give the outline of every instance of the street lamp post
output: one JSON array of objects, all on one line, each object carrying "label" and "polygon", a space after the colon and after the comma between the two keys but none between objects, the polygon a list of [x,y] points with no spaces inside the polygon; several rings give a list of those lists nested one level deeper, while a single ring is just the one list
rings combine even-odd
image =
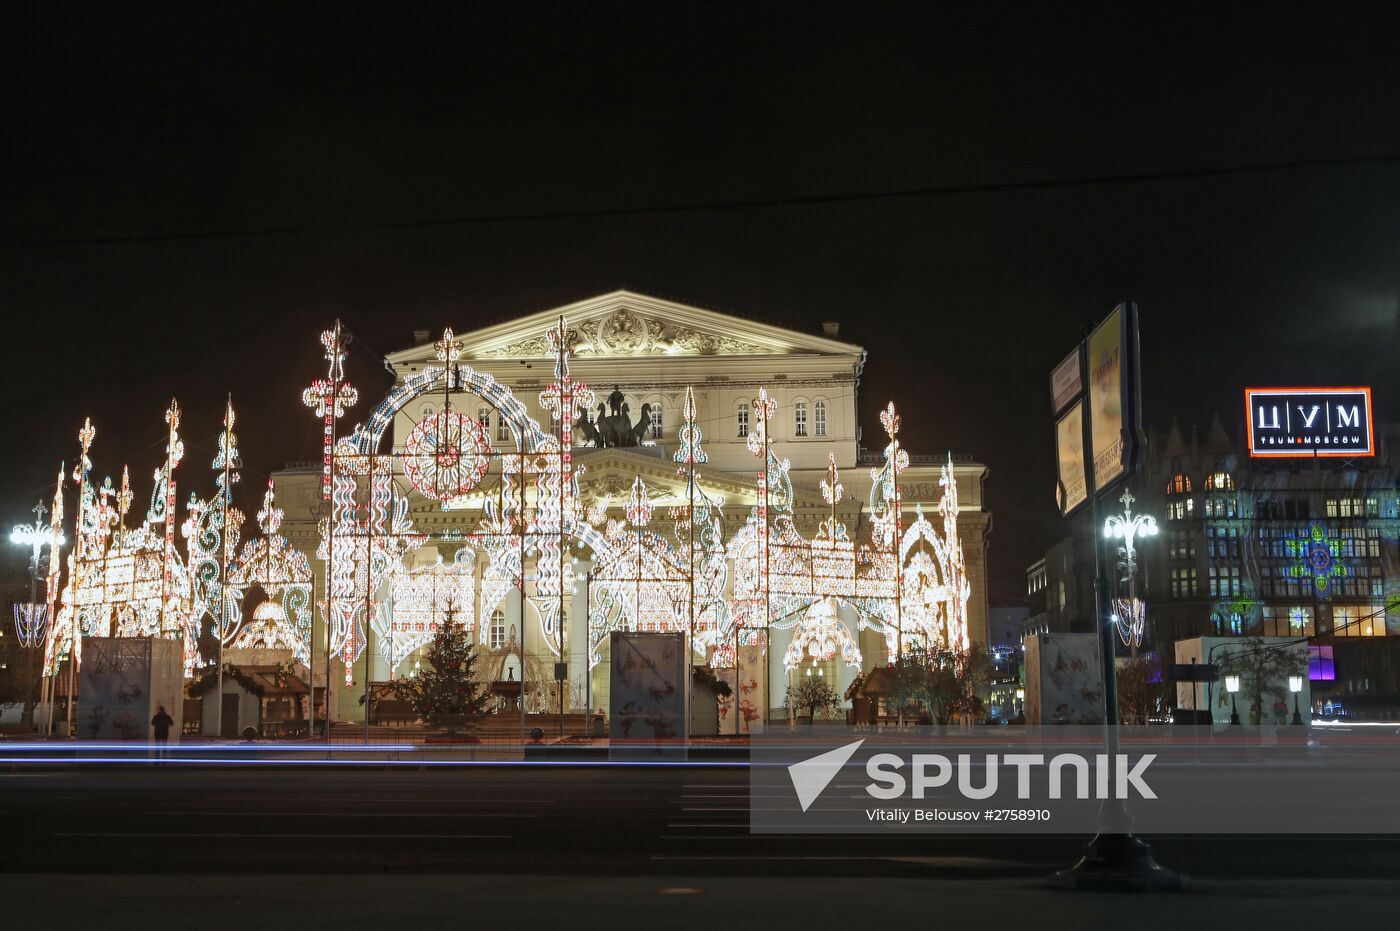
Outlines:
[{"label": "street lamp post", "polygon": [[1231,697],[1231,703],[1232,711],[1230,719],[1230,725],[1240,725],[1240,719],[1237,710],[1236,696],[1240,686],[1240,677],[1237,675],[1227,675],[1225,678],[1226,688]]},{"label": "street lamp post", "polygon": [[[22,723],[33,723],[32,691],[33,653],[43,641],[42,630],[50,619],[36,620],[35,616],[42,610],[36,601],[42,551],[45,547],[62,546],[65,541],[61,530],[55,535],[54,527],[43,520],[47,510],[41,501],[33,509],[36,519],[32,525],[19,524],[14,527],[11,534],[11,543],[28,546],[32,549],[30,561],[31,585],[29,601],[25,608],[25,623],[20,625],[20,612],[16,613],[17,631],[22,647],[26,648],[26,668],[24,714],[28,720]],[[42,611],[47,613],[47,606]]]},{"label": "street lamp post", "polygon": [[1299,695],[1302,689],[1303,681],[1302,676],[1289,676],[1289,689],[1293,693],[1294,701],[1294,709],[1292,717],[1291,724],[1296,725],[1302,725],[1302,721],[1299,706]]}]

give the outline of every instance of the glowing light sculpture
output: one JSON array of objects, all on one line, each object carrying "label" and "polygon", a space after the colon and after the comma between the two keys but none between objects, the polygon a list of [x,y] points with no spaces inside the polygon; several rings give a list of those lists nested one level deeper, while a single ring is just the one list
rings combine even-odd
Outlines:
[{"label": "glowing light sculpture", "polygon": [[475,552],[465,546],[456,552],[451,563],[446,563],[439,557],[435,563],[411,568],[402,565],[388,577],[388,601],[381,603],[375,622],[380,654],[387,660],[391,678],[398,666],[416,651],[431,641],[446,618],[452,615],[474,640],[480,641],[470,612],[458,611],[460,605],[469,605],[473,599]]},{"label": "glowing light sculpture", "polygon": [[709,461],[702,447],[703,434],[697,420],[697,409],[693,387],[688,385],[682,411],[682,422],[678,432],[679,445],[672,458],[687,483],[687,508],[676,515],[675,536],[678,544],[686,547],[690,585],[688,601],[690,631],[693,651],[703,658],[710,647],[719,645],[719,630],[727,624],[728,612],[725,597],[728,567],[722,535],[721,514],[722,501],[709,495],[701,485],[698,466]]},{"label": "glowing light sculpture", "polygon": [[335,448],[335,420],[343,416],[346,410],[357,403],[358,393],[345,378],[343,365],[348,344],[348,336],[337,319],[333,328],[322,332],[321,337],[328,366],[326,379],[315,379],[303,393],[303,403],[312,409],[323,422],[322,498],[328,501],[332,498],[332,477]]},{"label": "glowing light sculpture", "polygon": [[290,649],[296,661],[310,665],[311,606],[314,578],[309,559],[279,532],[284,512],[276,506],[274,482],[269,479],[262,506],[256,515],[261,536],[246,541],[237,555],[228,565],[227,580],[231,603],[243,604],[254,587],[259,588],[266,599],[255,606],[247,622],[232,634],[232,646],[239,648]]},{"label": "glowing light sculpture", "polygon": [[223,645],[231,642],[242,620],[239,598],[228,590],[225,576],[238,548],[244,515],[232,505],[232,486],[238,482],[241,463],[234,431],[235,416],[231,402],[226,407],[223,428],[218,439],[218,449],[211,466],[215,473],[216,492],[209,501],[200,500],[192,494],[187,507],[188,516],[183,528],[187,544],[188,570],[192,585],[193,617],[197,629],[203,629],[207,616],[210,630]]}]

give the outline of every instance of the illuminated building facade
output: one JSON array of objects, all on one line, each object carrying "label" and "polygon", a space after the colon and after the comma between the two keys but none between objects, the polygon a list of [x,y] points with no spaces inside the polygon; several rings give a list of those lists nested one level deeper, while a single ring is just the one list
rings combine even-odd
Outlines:
[{"label": "illuminated building facade", "polygon": [[[1377,424],[1374,456],[1307,458],[1250,458],[1242,425],[1232,437],[1216,416],[1203,439],[1195,429],[1185,434],[1175,422],[1165,434],[1152,433],[1144,469],[1132,486],[1141,510],[1158,518],[1160,534],[1139,546],[1139,587],[1147,606],[1147,648],[1170,658],[1174,641],[1198,637],[1278,637],[1308,639],[1312,696],[1318,710],[1329,700],[1358,707],[1358,714],[1400,717],[1400,460],[1400,425]],[[1027,593],[1033,611],[1024,632],[1092,630],[1092,553],[1086,520],[1073,537],[1061,542],[1027,571]]]}]

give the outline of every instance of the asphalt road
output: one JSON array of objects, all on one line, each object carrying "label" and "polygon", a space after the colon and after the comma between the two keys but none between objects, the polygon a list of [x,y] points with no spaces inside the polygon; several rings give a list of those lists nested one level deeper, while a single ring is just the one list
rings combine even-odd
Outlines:
[{"label": "asphalt road", "polygon": [[[487,766],[431,769],[195,769],[145,767],[0,772],[0,863],[6,873],[129,874],[476,874],[596,877],[684,875],[706,877],[785,876],[1033,879],[1073,862],[1085,837],[873,836],[765,836],[748,834],[748,774],[742,766],[625,768]],[[1199,880],[1394,879],[1400,859],[1400,836],[1301,837],[1150,837],[1160,861]]]}]

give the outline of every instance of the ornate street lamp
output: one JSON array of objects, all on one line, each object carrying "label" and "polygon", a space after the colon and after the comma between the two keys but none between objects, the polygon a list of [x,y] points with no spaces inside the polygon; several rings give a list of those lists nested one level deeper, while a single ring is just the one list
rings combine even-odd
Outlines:
[{"label": "ornate street lamp", "polygon": [[1237,712],[1236,695],[1239,690],[1240,684],[1240,677],[1237,675],[1227,675],[1225,678],[1226,688],[1231,697],[1231,703],[1232,711],[1230,719],[1230,725],[1238,725],[1241,723]]},{"label": "ornate street lamp", "polygon": [[55,531],[54,526],[43,519],[47,511],[42,501],[33,508],[37,520],[31,525],[18,524],[13,528],[10,539],[13,544],[31,547],[30,571],[31,575],[31,589],[28,603],[14,606],[16,630],[22,647],[27,650],[25,715],[32,714],[32,707],[29,703],[34,650],[43,645],[49,619],[47,605],[36,602],[42,551],[47,547],[62,547],[66,541],[61,531]]},{"label": "ornate street lamp", "polygon": [[1291,722],[1294,725],[1302,725],[1302,721],[1299,706],[1299,694],[1302,690],[1303,682],[1302,676],[1289,676],[1288,682],[1290,691],[1293,693],[1294,701],[1294,710]]},{"label": "ornate street lamp", "polygon": [[1142,643],[1145,626],[1145,605],[1137,599],[1135,589],[1136,553],[1135,544],[1138,539],[1154,536],[1159,532],[1155,517],[1143,514],[1133,515],[1131,505],[1135,497],[1125,488],[1120,499],[1124,507],[1122,515],[1110,515],[1105,519],[1104,534],[1105,539],[1119,539],[1124,542],[1120,549],[1121,564],[1128,587],[1128,599],[1114,599],[1113,621],[1124,644],[1136,650]]}]

